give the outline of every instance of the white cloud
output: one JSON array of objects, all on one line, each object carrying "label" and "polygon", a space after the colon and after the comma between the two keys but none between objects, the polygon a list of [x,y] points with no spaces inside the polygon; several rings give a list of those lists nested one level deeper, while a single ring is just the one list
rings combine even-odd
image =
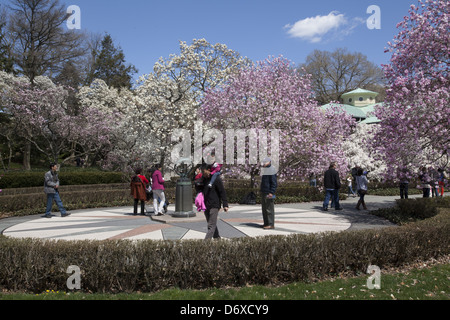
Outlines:
[{"label": "white cloud", "polygon": [[287,32],[290,36],[315,43],[321,42],[324,36],[331,31],[336,30],[348,24],[348,20],[344,15],[336,11],[334,11],[325,16],[321,16],[311,17],[301,20],[297,21],[293,26],[289,24],[284,27],[288,29]]}]

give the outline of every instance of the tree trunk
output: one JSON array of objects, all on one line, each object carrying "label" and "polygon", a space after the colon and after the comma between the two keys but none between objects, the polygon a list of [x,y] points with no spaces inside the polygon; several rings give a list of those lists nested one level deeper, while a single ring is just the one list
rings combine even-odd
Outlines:
[{"label": "tree trunk", "polygon": [[31,142],[26,141],[25,144],[23,155],[23,166],[26,171],[30,171],[31,169],[31,163],[30,165],[31,159]]}]

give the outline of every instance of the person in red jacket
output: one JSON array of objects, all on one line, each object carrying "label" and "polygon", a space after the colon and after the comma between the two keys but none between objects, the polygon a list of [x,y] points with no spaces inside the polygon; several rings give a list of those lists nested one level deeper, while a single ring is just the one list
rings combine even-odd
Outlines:
[{"label": "person in red jacket", "polygon": [[142,175],[142,169],[139,168],[135,170],[135,175],[132,177],[130,185],[131,191],[131,195],[133,196],[134,200],[134,210],[133,214],[137,216],[137,209],[138,203],[140,200],[141,204],[141,215],[145,215],[145,203],[147,199],[145,190],[147,185],[149,184],[149,182],[146,177]]}]

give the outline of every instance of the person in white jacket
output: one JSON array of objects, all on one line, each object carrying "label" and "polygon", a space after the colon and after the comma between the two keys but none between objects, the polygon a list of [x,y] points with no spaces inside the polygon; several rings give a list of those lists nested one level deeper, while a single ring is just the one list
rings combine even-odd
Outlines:
[{"label": "person in white jacket", "polygon": [[368,189],[368,180],[366,176],[364,173],[362,168],[358,168],[356,179],[357,188],[357,192],[360,197],[356,207],[357,210],[360,210],[360,206],[363,205],[364,210],[368,210],[366,206],[364,198],[367,193]]}]

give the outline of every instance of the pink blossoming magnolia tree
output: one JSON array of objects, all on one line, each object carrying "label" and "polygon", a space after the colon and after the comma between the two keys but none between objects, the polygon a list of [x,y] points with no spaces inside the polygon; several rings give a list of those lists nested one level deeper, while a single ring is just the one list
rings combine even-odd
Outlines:
[{"label": "pink blossoming magnolia tree", "polygon": [[37,150],[46,155],[49,161],[57,161],[64,156],[63,162],[73,160],[75,156],[85,156],[89,154],[98,154],[105,148],[111,145],[109,134],[114,118],[95,109],[82,106],[77,110],[71,110],[67,103],[69,89],[54,85],[48,78],[44,78],[43,83],[33,86],[26,82],[17,81],[14,89],[8,92],[7,106],[4,111],[10,117],[16,135],[32,143]]},{"label": "pink blossoming magnolia tree", "polygon": [[450,62],[450,2],[446,0],[427,1],[419,1],[419,6],[412,5],[408,16],[396,26],[401,30],[393,42],[388,43],[392,57],[389,64],[384,66],[384,72],[389,84],[385,107],[377,110],[376,115],[382,122],[380,127],[376,129],[372,145],[374,151],[378,158],[383,159],[387,165],[387,177],[391,178],[404,167],[416,171],[420,166],[447,167],[449,162],[450,146],[450,98],[449,94],[450,82],[449,68]]},{"label": "pink blossoming magnolia tree", "polygon": [[[330,161],[336,161],[342,174],[348,170],[347,162],[341,147],[343,141],[351,131],[352,119],[344,113],[333,110],[327,112],[323,111],[313,99],[312,94],[310,77],[301,75],[286,58],[279,57],[265,60],[246,68],[242,68],[238,74],[230,78],[227,83],[208,91],[200,109],[200,115],[204,122],[204,126],[220,130],[225,135],[226,129],[255,129],[258,133],[262,130],[279,130],[279,165],[278,172],[281,179],[296,178],[306,178],[311,174],[321,174],[328,168]],[[250,165],[248,159],[249,147],[247,142],[246,149],[247,160],[245,165],[228,166],[228,170],[237,175],[249,175],[253,178],[259,174],[260,166],[254,164]],[[271,143],[271,136],[267,135],[269,146]]]}]

